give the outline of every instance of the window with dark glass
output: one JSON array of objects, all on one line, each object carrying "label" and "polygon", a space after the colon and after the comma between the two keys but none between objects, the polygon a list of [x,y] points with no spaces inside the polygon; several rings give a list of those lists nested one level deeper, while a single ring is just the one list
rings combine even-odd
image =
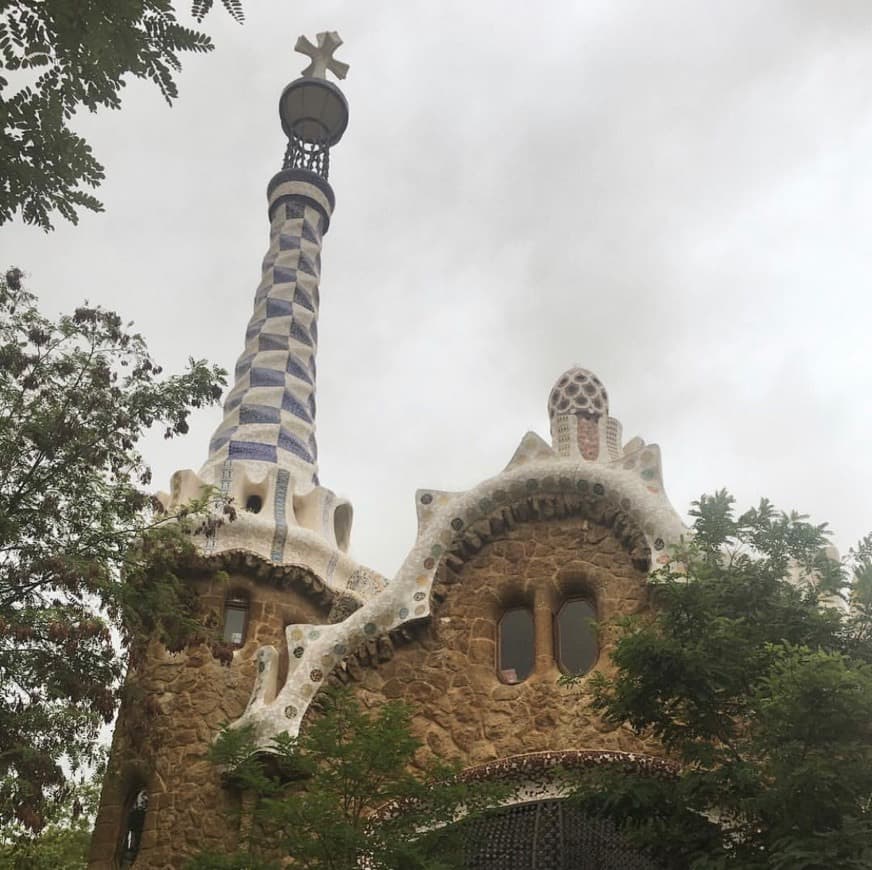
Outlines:
[{"label": "window with dark glass", "polygon": [[598,657],[598,645],[595,626],[596,612],[591,602],[581,597],[565,601],[556,615],[556,626],[555,651],[558,664],[563,671],[570,674],[584,674],[592,668]]},{"label": "window with dark glass", "polygon": [[527,678],[533,670],[535,645],[533,616],[530,610],[525,608],[519,608],[506,611],[499,622],[498,656],[499,677],[506,683],[513,684],[521,682]]},{"label": "window with dark glass", "polygon": [[132,866],[140,850],[142,835],[148,804],[148,795],[145,789],[138,789],[132,798],[125,822],[124,832],[121,844],[119,867],[123,870]]},{"label": "window with dark glass", "polygon": [[247,626],[249,601],[245,595],[236,595],[227,599],[225,606],[223,638],[225,642],[236,645],[243,645]]}]

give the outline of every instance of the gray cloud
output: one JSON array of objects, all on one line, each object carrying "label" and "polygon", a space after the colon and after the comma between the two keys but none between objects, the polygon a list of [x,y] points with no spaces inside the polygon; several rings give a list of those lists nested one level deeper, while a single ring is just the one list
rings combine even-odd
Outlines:
[{"label": "gray cloud", "polygon": [[[188,355],[211,358],[231,369],[239,352],[268,237],[264,190],[284,151],[275,109],[279,91],[304,63],[290,52],[297,33],[336,28],[347,42],[339,55],[353,65],[344,89],[351,105],[351,125],[332,158],[337,209],[324,249],[319,359],[319,436],[323,482],[355,502],[354,553],[365,562],[391,574],[414,538],[413,492],[416,487],[465,488],[502,468],[527,428],[548,435],[545,401],[553,380],[574,362],[592,368],[604,379],[627,438],[639,434],[663,448],[667,489],[680,512],[699,493],[727,485],[745,504],[764,495],[832,522],[843,550],[872,526],[868,327],[872,317],[868,228],[872,222],[872,10],[866,2],[609,2],[574,4],[372,2],[249,3],[247,24],[240,29],[216,13],[206,21],[219,46],[212,56],[187,61],[177,107],[168,112],[153,89],[132,82],[123,112],[81,118],[81,127],[107,166],[106,212],[46,237],[25,227],[4,230],[4,259],[24,265],[49,310],[69,308],[86,295],[134,319],[160,359],[179,367]],[[176,468],[200,466],[219,413],[200,415],[187,438],[177,443],[148,440],[158,482]]]}]

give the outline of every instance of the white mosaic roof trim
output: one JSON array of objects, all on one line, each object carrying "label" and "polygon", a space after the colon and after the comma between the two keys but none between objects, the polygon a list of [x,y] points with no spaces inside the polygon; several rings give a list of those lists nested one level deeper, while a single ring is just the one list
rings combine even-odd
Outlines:
[{"label": "white mosaic roof trim", "polygon": [[[346,553],[352,514],[351,504],[323,486],[313,486],[310,478],[304,473],[302,481],[296,481],[288,470],[264,463],[227,462],[222,480],[204,478],[190,470],[176,472],[171,479],[171,494],[159,493],[157,497],[166,509],[171,510],[199,497],[208,487],[220,490],[237,509],[237,520],[223,524],[201,549],[207,557],[230,551],[245,550],[277,565],[295,565],[308,569],[334,592],[351,595],[363,602],[382,591],[387,582],[383,576],[361,565]],[[263,505],[258,513],[252,513],[244,508],[251,495],[260,496]]]},{"label": "white mosaic roof trim", "polygon": [[278,733],[297,734],[306,709],[332,669],[363,643],[404,624],[426,618],[430,613],[430,594],[436,571],[444,555],[465,536],[468,527],[492,514],[500,505],[507,506],[528,497],[579,493],[619,509],[644,536],[655,564],[668,561],[667,550],[687,532],[663,491],[659,448],[634,438],[615,459],[607,462],[561,457],[533,432],[526,434],[505,471],[462,494],[420,489],[416,495],[419,527],[417,540],[397,575],[384,590],[341,623],[326,626],[292,625],[285,630],[290,660],[285,686],[277,686],[279,653],[272,647],[263,647],[256,652],[259,672],[247,710],[234,725],[255,724],[260,745],[267,746]]},{"label": "white mosaic roof trim", "polygon": [[[540,751],[503,757],[462,769],[457,778],[463,782],[501,782],[511,789],[497,805],[505,807],[534,801],[567,797],[577,789],[578,781],[573,772],[605,767],[619,768],[627,772],[661,778],[674,778],[680,769],[677,763],[659,756],[615,750],[570,749],[572,750]],[[391,819],[402,811],[402,806],[390,801],[376,811],[376,819]]]}]

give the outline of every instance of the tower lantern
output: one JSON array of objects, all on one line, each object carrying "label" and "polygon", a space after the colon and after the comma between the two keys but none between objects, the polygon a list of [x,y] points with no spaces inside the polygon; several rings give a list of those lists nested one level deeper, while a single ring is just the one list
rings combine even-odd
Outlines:
[{"label": "tower lantern", "polygon": [[341,90],[326,78],[326,71],[331,71],[340,79],[345,79],[349,66],[334,58],[333,53],[343,42],[335,31],[318,33],[315,46],[304,36],[300,36],[295,46],[295,50],[311,57],[311,62],[300,77],[286,86],[279,100],[279,113],[283,129],[288,137],[288,145],[285,156],[284,169],[303,168],[315,172],[326,180],[329,172],[329,149],[341,139],[348,122],[348,104]]}]

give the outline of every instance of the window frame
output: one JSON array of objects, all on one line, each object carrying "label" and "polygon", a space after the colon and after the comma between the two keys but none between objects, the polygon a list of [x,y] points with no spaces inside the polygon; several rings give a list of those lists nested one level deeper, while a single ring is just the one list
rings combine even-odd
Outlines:
[{"label": "window frame", "polygon": [[[222,640],[236,648],[241,648],[246,643],[250,618],[250,595],[245,591],[241,590],[230,594],[224,599],[222,633]],[[232,611],[243,613],[241,640],[237,642],[227,638],[227,622],[228,614]]]},{"label": "window frame", "polygon": [[[501,613],[497,623],[496,664],[495,670],[500,681],[506,685],[519,685],[525,682],[536,672],[536,629],[535,616],[532,606],[522,605],[505,608]],[[503,660],[503,624],[506,617],[513,612],[523,612],[528,615],[531,628],[531,658],[530,671],[523,677],[512,680],[503,675],[512,668],[502,668]]]},{"label": "window frame", "polygon": [[556,666],[561,673],[570,676],[580,677],[589,674],[596,666],[601,656],[601,645],[594,629],[590,626],[586,626],[592,632],[595,642],[596,654],[590,666],[585,670],[577,672],[571,670],[564,665],[561,656],[560,631],[560,615],[566,606],[575,602],[582,602],[588,605],[593,613],[592,619],[598,621],[598,609],[595,601],[591,596],[580,594],[567,597],[562,600],[553,615],[553,658]]},{"label": "window frame", "polygon": [[[128,791],[128,796],[123,805],[124,810],[121,820],[121,829],[118,841],[116,865],[122,870],[133,867],[141,851],[143,838],[150,802],[150,798],[148,790],[144,784],[138,783]],[[132,850],[127,848],[127,842],[134,830],[131,820],[134,812],[139,813],[140,824],[135,832],[135,844]],[[141,796],[144,804],[141,808],[136,806]]]}]

